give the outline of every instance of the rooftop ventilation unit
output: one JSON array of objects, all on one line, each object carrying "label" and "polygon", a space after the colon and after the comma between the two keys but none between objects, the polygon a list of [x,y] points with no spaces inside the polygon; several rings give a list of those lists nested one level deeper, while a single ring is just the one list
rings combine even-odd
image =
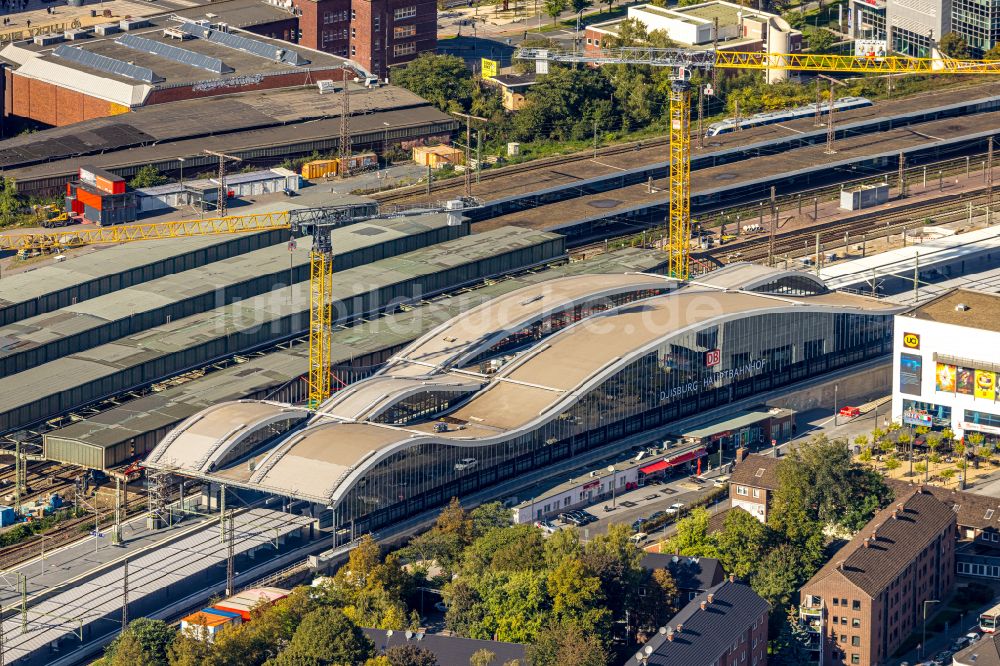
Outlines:
[{"label": "rooftop ventilation unit", "polygon": [[320,80],[316,84],[320,94],[325,94],[337,92],[337,88],[333,80]]},{"label": "rooftop ventilation unit", "polygon": [[66,40],[73,41],[84,39],[90,37],[91,33],[91,29],[75,29],[71,30],[64,31],[64,36]]},{"label": "rooftop ventilation unit", "polygon": [[64,36],[61,34],[49,34],[41,35],[42,34],[34,36],[33,40],[34,44],[41,46],[49,46],[64,41]]},{"label": "rooftop ventilation unit", "polygon": [[147,52],[169,60],[206,70],[218,74],[232,73],[234,69],[228,66],[221,60],[210,56],[135,35],[125,34],[116,39],[115,43],[137,51]]},{"label": "rooftop ventilation unit", "polygon": [[97,25],[94,29],[97,34],[103,36],[114,34],[121,32],[121,27],[117,24],[103,24]]},{"label": "rooftop ventilation unit", "polygon": [[148,20],[135,18],[137,19],[124,19],[120,21],[119,25],[122,31],[129,31],[149,26],[150,24]]},{"label": "rooftop ventilation unit", "polygon": [[151,69],[139,66],[78,48],[63,44],[58,47],[53,51],[53,55],[85,67],[151,84],[164,81],[163,77],[157,76]]},{"label": "rooftop ventilation unit", "polygon": [[[275,46],[261,41],[217,30],[213,30],[204,26],[190,23],[181,24],[180,30],[226,47],[246,52],[274,61],[277,51]],[[283,49],[279,61],[294,66],[302,66],[310,63],[305,59],[296,51]]]}]

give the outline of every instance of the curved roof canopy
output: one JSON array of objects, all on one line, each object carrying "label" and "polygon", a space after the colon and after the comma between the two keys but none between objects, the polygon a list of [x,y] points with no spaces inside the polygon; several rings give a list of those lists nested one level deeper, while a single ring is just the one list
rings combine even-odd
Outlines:
[{"label": "curved roof canopy", "polygon": [[[727,321],[768,313],[817,312],[895,313],[899,307],[864,297],[832,292],[802,273],[742,265],[712,273],[708,279],[663,294],[669,284],[660,276],[632,275],[580,276],[527,287],[446,322],[396,355],[379,375],[346,388],[321,406],[301,427],[282,437],[275,447],[256,456],[246,468],[219,470],[216,476],[262,490],[333,505],[377,463],[396,452],[427,443],[475,448],[503,442],[524,434],[559,416],[600,384],[657,345],[688,332]],[[150,457],[148,464],[155,468],[171,460],[180,472],[206,473],[205,451],[234,436],[232,429],[244,422],[260,423],[278,418],[276,405],[250,402],[215,406],[179,426]],[[568,311],[581,312],[577,306],[631,291],[636,298],[609,309],[591,308],[580,321],[554,331],[513,356],[493,375],[459,367],[460,362],[488,349],[498,341],[550,315]],[[391,426],[370,421],[399,401],[430,393],[453,394],[446,416],[447,428],[432,420],[410,426]],[[760,288],[790,279],[804,295],[789,296],[749,291],[741,286]]]}]

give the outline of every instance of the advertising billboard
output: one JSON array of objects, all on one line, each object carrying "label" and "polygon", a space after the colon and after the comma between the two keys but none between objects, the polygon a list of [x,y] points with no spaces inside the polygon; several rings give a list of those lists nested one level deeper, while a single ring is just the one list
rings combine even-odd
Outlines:
[{"label": "advertising billboard", "polygon": [[857,39],[855,42],[855,57],[860,58],[885,58],[887,51],[887,40],[871,40]]},{"label": "advertising billboard", "polygon": [[961,394],[970,395],[974,395],[975,375],[975,371],[970,368],[956,367],[956,392]]},{"label": "advertising billboard", "polygon": [[995,391],[996,377],[993,371],[975,369],[975,387],[974,392],[976,398],[981,398],[989,400],[994,400],[995,396]]},{"label": "advertising billboard", "polygon": [[956,389],[956,366],[937,362],[936,371],[936,391],[955,393]]},{"label": "advertising billboard", "polygon": [[900,356],[899,384],[901,393],[920,396],[921,392],[922,368],[922,357],[918,355],[903,353]]}]

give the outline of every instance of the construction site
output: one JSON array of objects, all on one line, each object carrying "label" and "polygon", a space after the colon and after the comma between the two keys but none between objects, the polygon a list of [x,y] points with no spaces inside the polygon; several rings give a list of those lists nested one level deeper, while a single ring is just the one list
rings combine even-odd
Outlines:
[{"label": "construction site", "polygon": [[[365,152],[452,138],[468,127],[410,92],[370,80],[342,58],[296,46],[275,63],[252,52],[270,38],[216,30],[179,11],[75,42],[15,43],[5,46],[13,113],[54,127],[0,142],[0,164],[22,194],[67,193],[67,214],[98,215],[98,222],[0,235],[0,464],[0,481],[14,526],[51,517],[52,525],[0,550],[0,565],[15,585],[0,586],[0,648],[7,663],[61,665],[93,658],[133,616],[178,620],[211,598],[306,577],[338,565],[364,533],[395,544],[425,526],[448,500],[523,502],[528,486],[662,438],[686,424],[846,376],[863,385],[891,365],[893,317],[956,279],[991,281],[996,243],[993,138],[1000,130],[1000,83],[985,82],[706,138],[686,107],[667,138],[485,170],[466,168],[460,177],[391,190],[369,198],[335,193],[319,176],[291,194],[273,189],[233,209],[237,165],[263,167],[313,152],[335,154],[343,165]],[[165,173],[208,171],[199,211],[141,219],[106,219],[93,198],[129,194],[122,183],[148,164]],[[98,87],[114,81],[120,107],[92,113],[94,102],[59,91],[69,76]],[[844,195],[880,187],[877,204],[844,208]],[[127,76],[105,68],[143,45]],[[173,49],[186,49],[199,64],[197,78]],[[350,167],[321,175],[350,182]],[[795,60],[787,68],[820,66]]]}]

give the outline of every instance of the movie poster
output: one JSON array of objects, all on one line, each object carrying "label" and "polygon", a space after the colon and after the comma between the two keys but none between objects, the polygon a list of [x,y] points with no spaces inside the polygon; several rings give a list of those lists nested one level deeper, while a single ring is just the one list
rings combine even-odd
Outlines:
[{"label": "movie poster", "polygon": [[944,392],[955,393],[956,389],[956,366],[937,362],[936,379],[936,390]]},{"label": "movie poster", "polygon": [[922,357],[918,355],[902,353],[900,356],[900,370],[899,372],[900,392],[903,393],[920,396],[921,392],[922,368]]},{"label": "movie poster", "polygon": [[996,382],[995,373],[991,371],[977,369],[975,372],[975,397],[984,399],[993,400],[995,395],[995,384]]},{"label": "movie poster", "polygon": [[974,385],[975,383],[974,370],[969,368],[956,367],[956,392],[967,395],[974,395]]}]

